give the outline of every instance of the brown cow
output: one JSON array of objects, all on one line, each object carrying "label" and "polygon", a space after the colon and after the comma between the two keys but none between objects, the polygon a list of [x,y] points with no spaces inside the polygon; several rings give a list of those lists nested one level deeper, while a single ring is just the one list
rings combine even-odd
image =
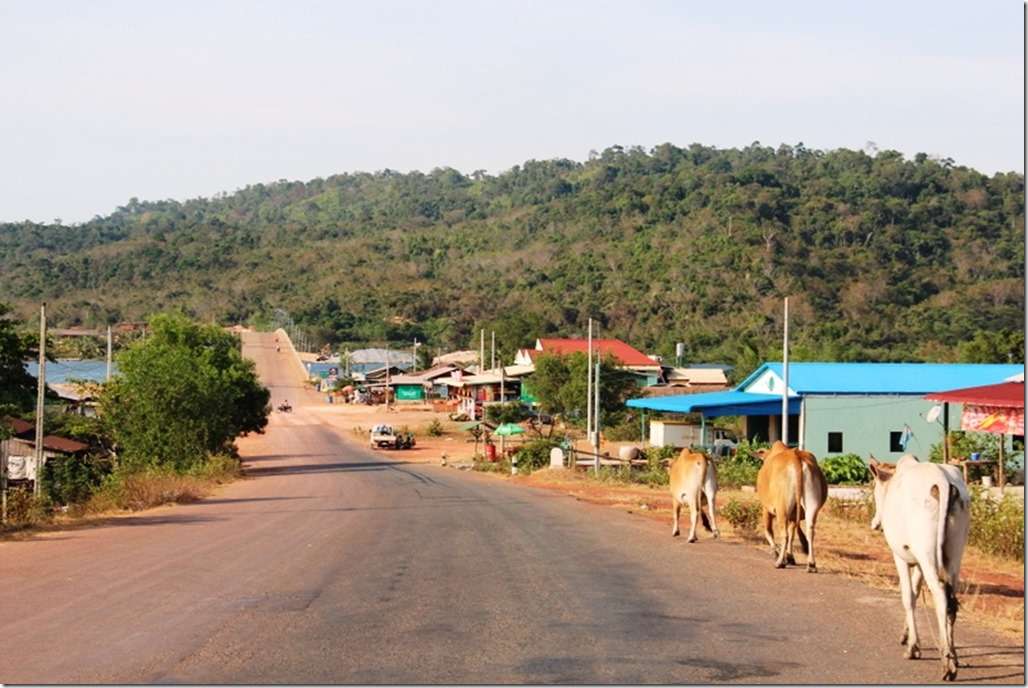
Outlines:
[{"label": "brown cow", "polygon": [[[697,521],[701,518],[705,529],[713,534],[715,539],[719,538],[719,531],[716,525],[716,503],[717,479],[715,463],[704,454],[687,448],[683,450],[671,465],[669,471],[669,486],[673,502],[674,521],[672,535],[679,536],[679,520],[682,507],[687,504],[690,510],[691,526],[688,542],[696,542]],[[702,508],[704,500],[708,504],[710,512],[709,518]]]},{"label": "brown cow", "polygon": [[[814,550],[815,526],[817,515],[827,498],[827,483],[813,455],[806,451],[790,448],[780,441],[776,441],[770,449],[756,454],[764,461],[757,477],[757,492],[761,502],[766,540],[771,546],[777,569],[796,563],[792,553],[793,538],[798,534],[803,551],[808,554],[807,572],[817,572]],[[776,516],[784,526],[784,542],[781,549],[776,545],[773,527]],[[800,523],[805,517],[808,534],[805,538]]]}]

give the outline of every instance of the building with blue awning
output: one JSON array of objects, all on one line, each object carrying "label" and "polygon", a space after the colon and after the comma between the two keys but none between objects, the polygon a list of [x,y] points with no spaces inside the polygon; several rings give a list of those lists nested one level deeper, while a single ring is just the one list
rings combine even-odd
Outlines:
[{"label": "building with blue awning", "polygon": [[882,460],[893,461],[908,451],[926,459],[931,445],[943,441],[948,418],[928,420],[926,414],[931,406],[924,398],[926,394],[955,388],[996,383],[1025,370],[1022,364],[848,363],[797,362],[788,365],[788,387],[786,391],[783,363],[764,363],[733,390],[629,400],[626,406],[648,412],[700,414],[704,424],[709,417],[740,416],[744,418],[744,436],[749,440],[773,441],[782,438],[783,395],[787,402],[790,444],[798,445],[820,457],[853,453],[866,458],[872,453]]}]

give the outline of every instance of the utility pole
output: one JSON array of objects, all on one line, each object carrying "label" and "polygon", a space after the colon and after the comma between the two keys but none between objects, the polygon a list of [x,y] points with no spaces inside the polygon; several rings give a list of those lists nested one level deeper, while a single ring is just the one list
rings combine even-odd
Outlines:
[{"label": "utility pole", "polygon": [[41,305],[40,318],[39,358],[38,365],[37,394],[35,440],[35,465],[34,494],[38,497],[41,493],[41,483],[44,467],[43,426],[45,389],[46,385],[45,380],[46,306],[45,302]]},{"label": "utility pole", "polygon": [[[587,356],[587,424],[586,426],[587,440],[590,446],[593,446],[592,437],[592,398],[593,394],[592,389],[592,319],[590,318],[588,322],[588,332],[587,345],[588,349]],[[599,469],[599,460],[596,456],[594,468],[597,472]]]},{"label": "utility pole", "polygon": [[391,368],[389,347],[387,342],[386,355],[386,375],[385,398],[385,404],[387,413],[390,409],[390,401],[389,396],[391,385],[391,379],[390,368]]},{"label": "utility pole", "polygon": [[107,354],[106,377],[106,381],[110,381],[112,374],[112,330],[110,325],[107,326]]},{"label": "utility pole", "polygon": [[782,440],[784,444],[788,445],[789,441],[789,409],[788,396],[789,374],[789,314],[788,305],[789,299],[785,296],[784,305],[783,351],[783,380],[782,403]]}]

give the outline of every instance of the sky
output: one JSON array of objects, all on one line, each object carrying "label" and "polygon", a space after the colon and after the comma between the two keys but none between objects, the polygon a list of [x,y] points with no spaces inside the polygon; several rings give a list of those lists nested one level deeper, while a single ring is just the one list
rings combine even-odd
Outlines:
[{"label": "sky", "polygon": [[79,223],[112,213],[129,202],[209,198],[260,183],[308,180],[351,172],[459,170],[497,175],[527,161],[564,158],[581,162],[611,146],[705,145],[720,148],[797,145],[816,150],[899,151],[909,160],[919,152],[991,175],[1025,169],[1025,5],[1007,0],[781,0],[196,0],[0,0],[0,222]]}]

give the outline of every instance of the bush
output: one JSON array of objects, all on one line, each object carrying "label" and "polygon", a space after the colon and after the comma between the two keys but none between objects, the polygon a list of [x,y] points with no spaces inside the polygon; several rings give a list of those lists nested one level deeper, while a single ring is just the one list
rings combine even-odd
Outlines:
[{"label": "bush", "polygon": [[202,479],[188,475],[181,475],[165,468],[154,468],[146,471],[129,474],[114,474],[107,480],[96,500],[89,500],[98,510],[123,509],[133,511],[143,510],[169,503],[186,503],[199,500],[207,494],[207,487]]},{"label": "bush", "polygon": [[1023,560],[1025,555],[1024,503],[1010,494],[1003,495],[1002,499],[994,499],[990,490],[971,484],[971,525],[967,543],[986,553],[1016,560]]},{"label": "bush", "polygon": [[203,463],[192,468],[187,475],[216,484],[220,484],[233,481],[242,477],[242,468],[240,458],[226,454],[217,454],[210,457]]},{"label": "bush", "polygon": [[550,460],[550,452],[555,447],[559,447],[560,443],[556,441],[548,439],[539,439],[525,444],[517,450],[518,464],[519,473],[528,474],[535,470],[549,466]]},{"label": "bush", "polygon": [[86,501],[101,484],[105,476],[111,472],[111,465],[109,461],[87,456],[67,456],[49,459],[44,466],[41,489],[53,503],[65,505]]},{"label": "bush", "polygon": [[871,478],[869,470],[863,459],[855,454],[846,454],[823,459],[819,464],[828,484],[839,485],[849,485],[866,484]]},{"label": "bush", "polygon": [[444,435],[443,427],[438,419],[433,419],[430,423],[425,426],[424,433],[430,437],[440,437]]},{"label": "bush", "polygon": [[845,498],[829,497],[825,505],[824,511],[842,520],[853,523],[864,524],[869,527],[875,512],[875,505],[872,487],[865,487],[858,498]]},{"label": "bush", "polygon": [[739,501],[731,497],[720,509],[720,516],[731,524],[733,528],[741,534],[755,534],[760,524],[762,511],[760,504],[754,501]]},{"label": "bush", "polygon": [[759,448],[756,444],[751,444],[747,442],[741,442],[734,454],[716,460],[719,487],[731,487],[738,488],[745,485],[755,486],[757,475],[762,465],[762,461],[750,454],[750,450],[755,450]]},{"label": "bush", "polygon": [[651,447],[641,451],[647,462],[646,466],[642,470],[632,471],[629,480],[634,483],[656,486],[669,485],[669,472],[667,466],[668,461],[677,456],[679,452],[669,445],[662,447]]},{"label": "bush", "polygon": [[48,496],[44,494],[37,496],[30,490],[20,487],[9,490],[7,497],[7,508],[5,526],[22,527],[44,524],[50,522],[52,514],[52,504]]}]

